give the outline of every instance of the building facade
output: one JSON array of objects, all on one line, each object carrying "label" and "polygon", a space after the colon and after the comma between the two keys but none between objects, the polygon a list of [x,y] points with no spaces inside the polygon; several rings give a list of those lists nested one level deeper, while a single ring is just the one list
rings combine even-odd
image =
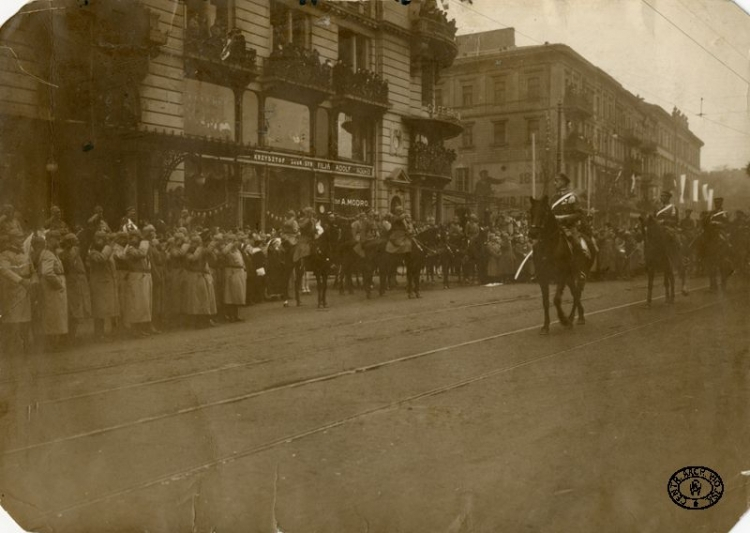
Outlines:
[{"label": "building facade", "polygon": [[0,122],[4,141],[0,149],[0,194],[38,219],[53,203],[60,205],[71,223],[85,220],[95,205],[103,205],[112,222],[130,205],[136,205],[139,219],[175,223],[184,208],[210,225],[267,229],[278,225],[286,210],[312,206],[320,213],[331,211],[352,215],[364,209],[387,210],[402,204],[417,219],[441,213],[442,191],[450,181],[453,155],[442,143],[463,131],[457,115],[434,104],[436,81],[456,56],[455,27],[434,0],[413,1],[408,7],[394,1],[325,2],[303,5],[297,0],[103,0],[82,4],[76,0],[60,0],[29,5],[4,26],[0,36],[5,52],[0,57]]},{"label": "building facade", "polygon": [[461,112],[464,134],[446,144],[457,151],[452,184],[445,194],[445,217],[453,216],[457,209],[469,209],[487,217],[488,212],[521,210],[528,205],[528,196],[551,194],[553,174],[560,171],[567,174],[590,208],[606,219],[624,219],[651,208],[661,189],[679,187],[679,175],[686,174],[688,183],[699,175],[701,141],[689,129],[687,118],[675,109],[671,114],[629,92],[613,78],[564,44],[515,47],[514,29],[499,30],[458,36],[459,55],[443,76],[437,91],[440,103],[454,106]]}]

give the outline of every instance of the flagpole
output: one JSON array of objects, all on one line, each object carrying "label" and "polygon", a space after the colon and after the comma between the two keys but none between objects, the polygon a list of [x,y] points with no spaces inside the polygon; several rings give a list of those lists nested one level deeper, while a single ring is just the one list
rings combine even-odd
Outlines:
[{"label": "flagpole", "polygon": [[536,154],[535,137],[535,133],[532,132],[531,136],[532,146],[532,197],[536,199]]}]

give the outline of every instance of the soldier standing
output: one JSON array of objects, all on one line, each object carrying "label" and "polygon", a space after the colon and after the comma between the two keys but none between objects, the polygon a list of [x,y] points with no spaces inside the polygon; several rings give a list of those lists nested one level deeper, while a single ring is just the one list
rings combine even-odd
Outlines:
[{"label": "soldier standing", "polygon": [[247,274],[244,259],[237,237],[233,234],[228,234],[222,251],[223,255],[224,275],[223,298],[223,302],[226,307],[226,315],[230,322],[237,322],[242,320],[239,316],[239,306],[244,306],[246,302],[247,284]]},{"label": "soldier standing", "polygon": [[75,343],[78,324],[91,316],[91,303],[89,286],[83,261],[80,255],[80,250],[77,237],[73,234],[69,233],[62,238],[62,251],[60,256],[65,272],[68,301],[68,340],[71,345]]},{"label": "soldier standing", "polygon": [[89,277],[89,283],[91,298],[92,315],[94,319],[94,332],[95,338],[100,340],[104,338],[106,321],[111,320],[111,331],[115,332],[117,320],[120,315],[120,309],[117,290],[117,270],[113,253],[113,246],[107,242],[107,234],[98,230],[94,235],[93,243],[88,252]]},{"label": "soldier standing", "polygon": [[124,316],[125,321],[130,325],[134,334],[142,336],[148,336],[154,331],[151,325],[152,317],[152,281],[149,254],[150,242],[142,238],[140,232],[134,231],[128,235],[128,244],[124,251],[124,259],[127,266],[127,274],[124,293],[125,297]]},{"label": "soldier standing", "polygon": [[2,299],[0,307],[0,325],[2,325],[2,352],[8,355],[22,351],[27,353],[30,348],[30,325],[32,317],[31,300],[31,287],[34,270],[29,256],[23,252],[23,233],[12,229],[8,234],[0,235],[0,295]]},{"label": "soldier standing", "polygon": [[65,271],[62,263],[59,258],[60,233],[55,230],[49,230],[46,235],[46,247],[42,251],[39,259],[40,263],[39,271],[42,290],[42,300],[43,332],[48,340],[45,344],[46,348],[53,351],[59,351],[61,347],[61,336],[68,334],[68,308]]}]

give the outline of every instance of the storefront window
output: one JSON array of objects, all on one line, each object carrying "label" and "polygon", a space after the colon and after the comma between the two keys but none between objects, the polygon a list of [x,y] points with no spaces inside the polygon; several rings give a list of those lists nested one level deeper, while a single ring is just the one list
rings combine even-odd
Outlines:
[{"label": "storefront window", "polygon": [[325,158],[330,156],[329,145],[329,122],[327,110],[320,108],[317,110],[316,121],[316,135],[315,148],[316,156]]},{"label": "storefront window", "polygon": [[303,105],[274,98],[267,98],[265,102],[265,124],[267,132],[266,140],[269,146],[282,149],[308,153],[310,149],[310,116],[308,107]]}]

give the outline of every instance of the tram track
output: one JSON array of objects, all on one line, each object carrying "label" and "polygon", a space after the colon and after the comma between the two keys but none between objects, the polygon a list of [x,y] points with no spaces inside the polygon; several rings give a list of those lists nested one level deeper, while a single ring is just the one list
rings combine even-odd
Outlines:
[{"label": "tram track", "polygon": [[[541,326],[537,324],[498,333],[492,335],[443,346],[403,356],[392,358],[338,371],[287,382],[282,382],[257,390],[209,402],[189,406],[166,413],[162,413],[87,431],[83,431],[66,436],[8,449],[1,452],[0,456],[6,456],[85,438],[99,436],[134,427],[194,413],[209,409],[235,404],[270,394],[312,385],[393,366],[438,354],[536,330]],[[590,312],[587,316],[593,316],[643,304],[646,300],[634,301]]]},{"label": "tram track", "polygon": [[[390,314],[385,317],[379,317],[374,319],[349,321],[325,326],[329,329],[359,327],[450,312],[454,312],[467,309],[515,303],[519,301],[534,301],[534,297],[530,295],[521,295],[510,298],[505,298],[464,305],[446,306],[421,312],[396,315]],[[33,381],[41,381],[102,370],[110,370],[122,367],[166,360],[176,361],[207,353],[216,353],[218,349],[214,346],[206,349],[193,349],[181,352],[128,360],[105,364],[87,366],[60,371],[33,375]],[[275,334],[269,336],[254,338],[254,343],[265,343],[288,337],[288,334]],[[224,342],[247,337],[248,333],[246,328],[239,332],[234,332],[221,338]],[[320,327],[320,323],[312,323],[308,326],[298,331],[300,335],[313,332]],[[26,378],[0,380],[0,386],[10,385],[21,382],[27,382]],[[586,302],[597,297],[589,297],[582,300]],[[264,363],[266,360],[256,360],[255,363]],[[276,362],[285,358],[275,358]]]},{"label": "tram track", "polygon": [[[43,519],[52,515],[61,516],[66,513],[158,486],[185,480],[194,476],[262,453],[284,445],[327,432],[365,418],[395,410],[406,404],[414,403],[444,394],[520,369],[545,362],[562,355],[586,348],[701,311],[722,304],[715,301],[697,307],[681,311],[614,332],[549,353],[492,369],[434,388],[394,400],[383,405],[364,410],[315,427],[269,440],[263,443],[192,466],[161,475],[93,498],[83,499],[52,511],[42,513],[38,518]],[[531,326],[432,350],[428,353],[435,353],[489,341],[506,336],[531,331],[539,326]],[[645,303],[640,301],[591,312],[590,315],[601,314]],[[426,353],[398,358],[402,360],[426,355]],[[342,375],[355,373],[353,369]],[[315,382],[324,381],[317,378]],[[369,365],[375,367],[381,365]]]}]

